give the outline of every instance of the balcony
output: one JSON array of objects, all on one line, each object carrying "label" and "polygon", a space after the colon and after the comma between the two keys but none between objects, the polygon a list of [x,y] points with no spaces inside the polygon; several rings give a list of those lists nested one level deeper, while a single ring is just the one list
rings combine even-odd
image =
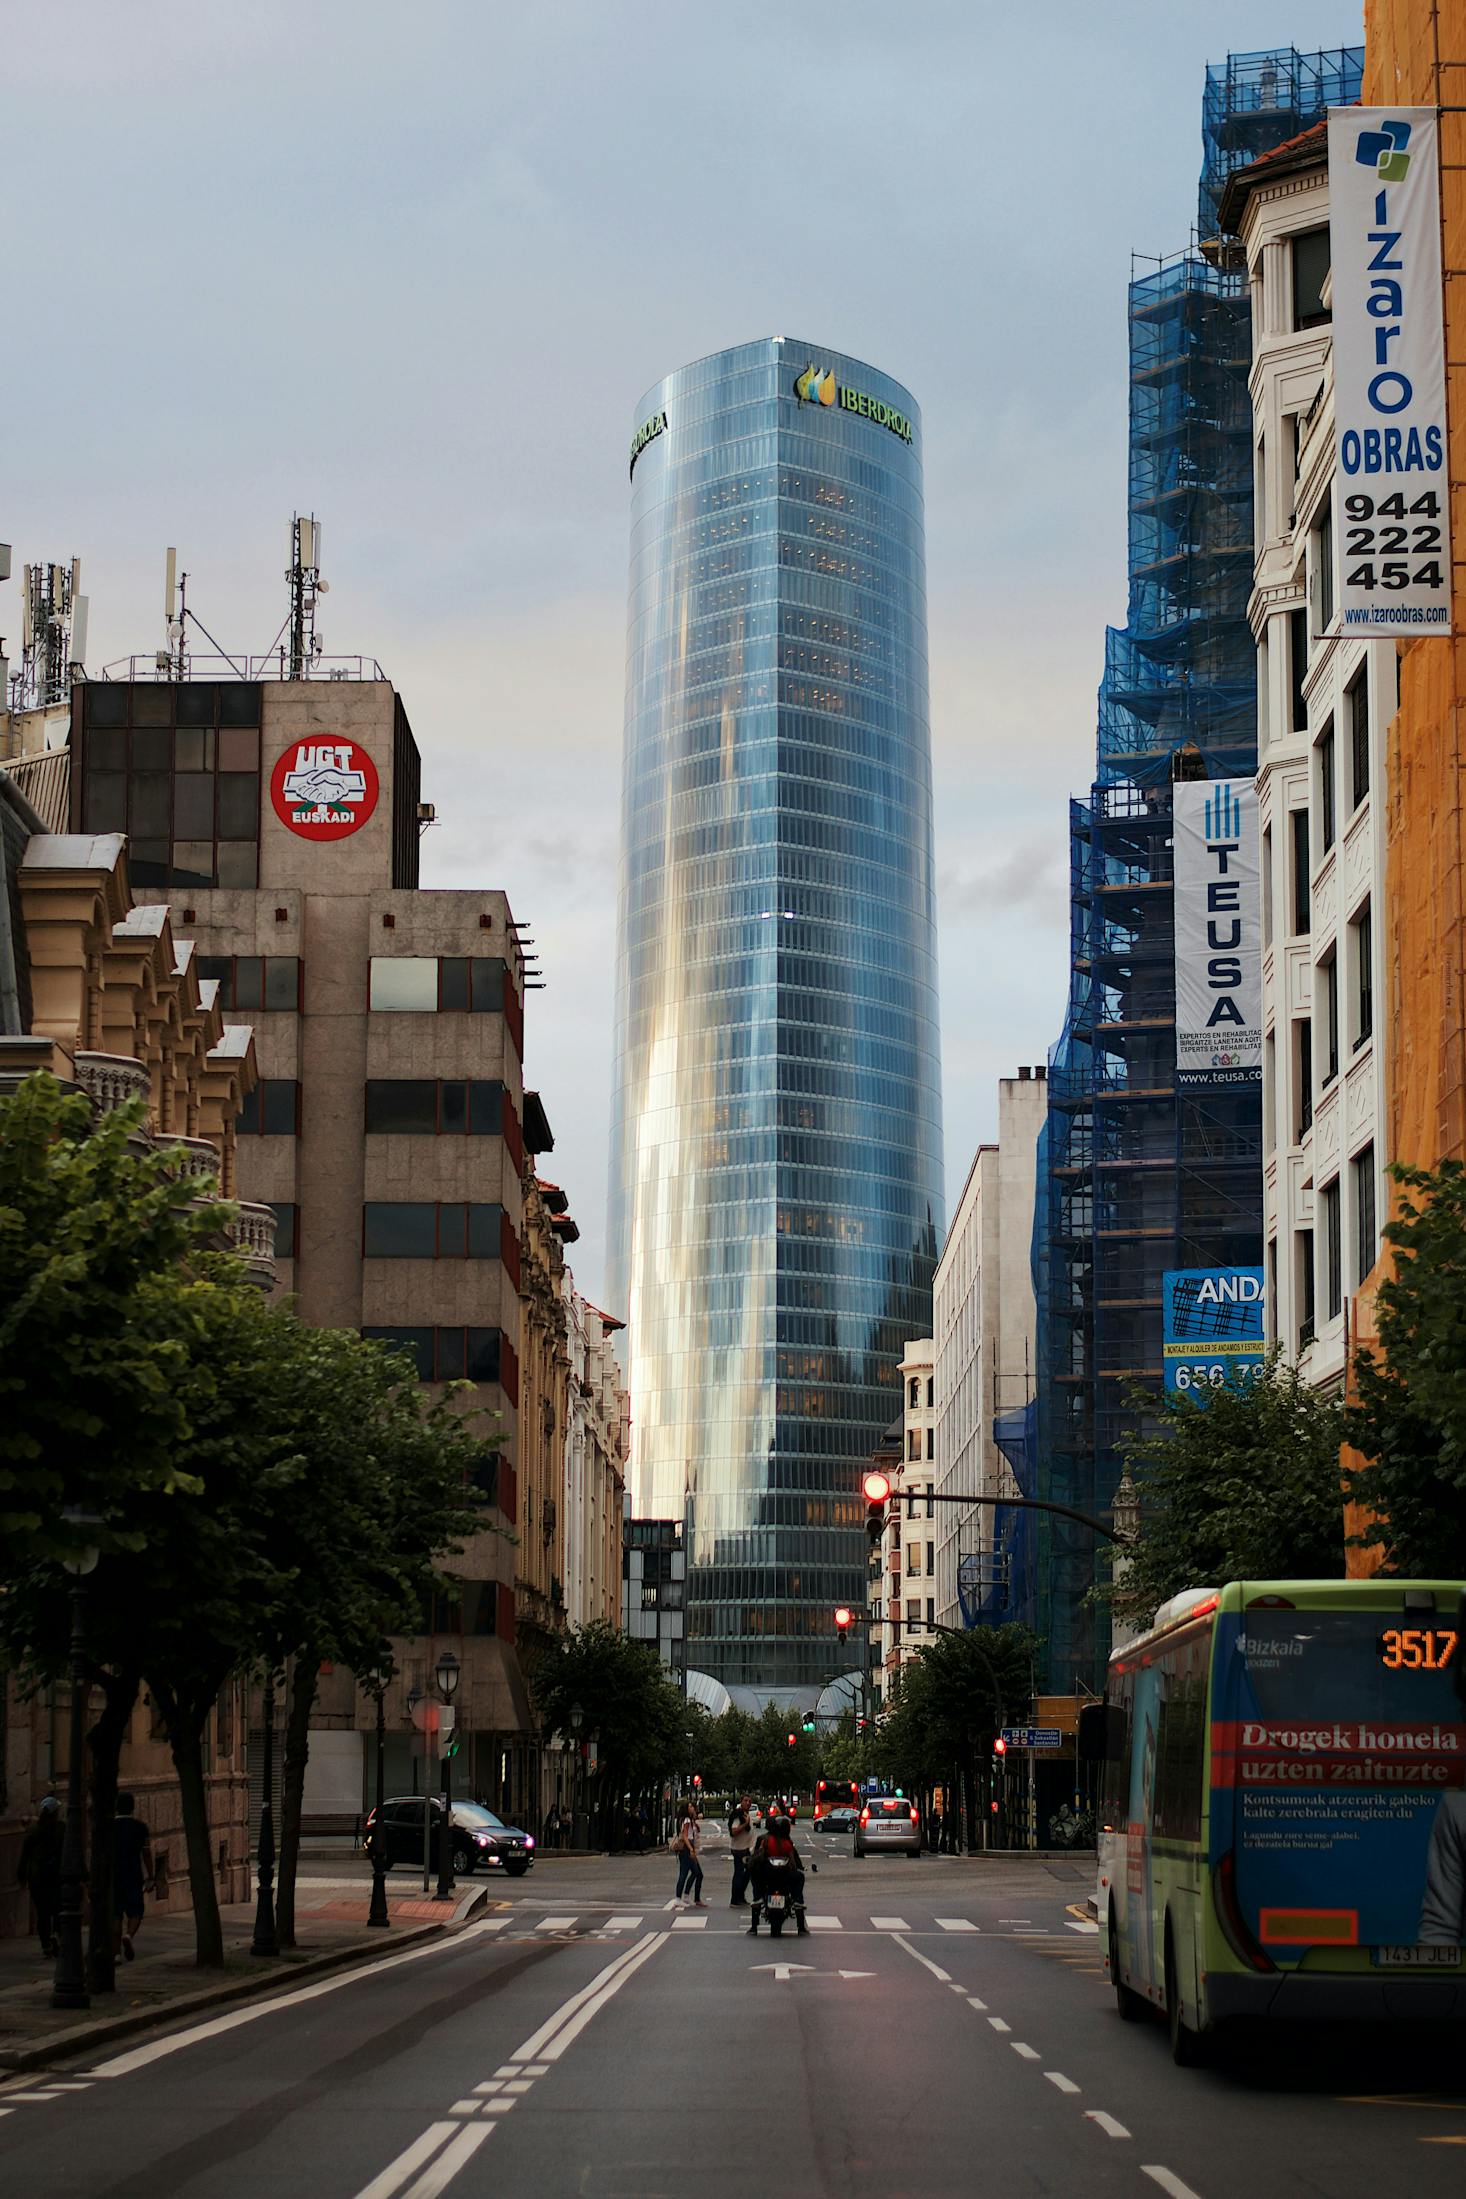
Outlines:
[{"label": "balcony", "polygon": [[264,1290],[273,1290],[276,1280],[275,1255],[276,1216],[272,1207],[251,1202],[240,1202],[231,1233],[234,1242],[244,1254],[246,1271],[249,1279]]},{"label": "balcony", "polygon": [[97,1052],[78,1052],[74,1057],[78,1084],[92,1102],[97,1114],[109,1113],[135,1100],[148,1104],[151,1098],[151,1082],[147,1069],[133,1058]]}]

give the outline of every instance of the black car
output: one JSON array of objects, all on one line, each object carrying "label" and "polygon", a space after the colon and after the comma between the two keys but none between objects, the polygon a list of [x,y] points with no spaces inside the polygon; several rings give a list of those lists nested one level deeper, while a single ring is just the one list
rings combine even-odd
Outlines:
[{"label": "black car", "polygon": [[[533,1865],[535,1839],[520,1828],[509,1826],[481,1804],[454,1801],[451,1814],[452,1866],[455,1876],[470,1876],[478,1867],[502,1869],[508,1876],[523,1876]],[[383,1811],[384,1868],[390,1870],[395,1864],[420,1865],[423,1857],[423,1797],[411,1796],[386,1800]],[[436,1796],[432,1799],[431,1860],[435,1868],[442,1804]],[[374,1808],[367,1819],[364,1846],[370,1854],[375,1836],[377,1814]]]}]

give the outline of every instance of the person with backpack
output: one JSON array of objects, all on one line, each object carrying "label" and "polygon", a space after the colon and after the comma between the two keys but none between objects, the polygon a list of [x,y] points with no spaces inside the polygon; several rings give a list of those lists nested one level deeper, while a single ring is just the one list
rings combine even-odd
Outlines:
[{"label": "person with backpack", "polygon": [[689,1798],[684,1807],[674,1845],[679,1865],[675,1898],[680,1904],[689,1885],[694,1889],[692,1906],[706,1907],[702,1894],[704,1876],[700,1861],[701,1829],[697,1804]]}]

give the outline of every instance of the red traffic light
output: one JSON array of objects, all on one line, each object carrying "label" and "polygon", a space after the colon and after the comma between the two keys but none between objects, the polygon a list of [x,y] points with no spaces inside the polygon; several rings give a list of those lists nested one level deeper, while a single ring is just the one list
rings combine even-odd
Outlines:
[{"label": "red traffic light", "polygon": [[694,1774],[693,1779],[693,1785],[694,1789],[700,1789],[702,1785],[702,1779],[700,1774]]},{"label": "red traffic light", "polygon": [[1006,1740],[1000,1735],[993,1741],[993,1754],[1000,1757],[1006,1754],[1007,1746]]},{"label": "red traffic light", "polygon": [[787,1743],[790,1748],[797,1747],[797,1737],[795,1733],[791,1732],[787,1736]]},{"label": "red traffic light", "polygon": [[853,1622],[853,1613],[850,1608],[841,1606],[836,1608],[834,1615],[837,1632],[843,1637],[847,1633]]},{"label": "red traffic light", "polygon": [[862,1485],[864,1497],[868,1504],[878,1504],[883,1505],[889,1500],[891,1492],[891,1484],[888,1476],[878,1471],[871,1471],[864,1475]]}]

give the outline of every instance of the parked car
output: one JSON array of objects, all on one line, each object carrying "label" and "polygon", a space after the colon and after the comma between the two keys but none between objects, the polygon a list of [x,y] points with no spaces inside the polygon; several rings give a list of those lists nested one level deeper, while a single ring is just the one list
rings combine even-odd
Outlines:
[{"label": "parked car", "polygon": [[920,1814],[916,1805],[903,1796],[868,1796],[860,1812],[854,1833],[853,1854],[858,1860],[872,1853],[900,1852],[919,1857],[923,1851]]},{"label": "parked car", "polygon": [[[535,1839],[522,1829],[510,1826],[481,1804],[454,1801],[451,1814],[452,1866],[455,1876],[469,1876],[478,1868],[501,1869],[509,1876],[522,1876],[533,1866]],[[423,1797],[412,1796],[387,1799],[383,1812],[383,1867],[389,1871],[395,1864],[420,1865],[423,1854]],[[443,1806],[437,1797],[432,1798],[431,1857],[436,1866],[438,1831]],[[364,1845],[370,1854],[376,1831],[376,1809],[367,1818]]]}]

